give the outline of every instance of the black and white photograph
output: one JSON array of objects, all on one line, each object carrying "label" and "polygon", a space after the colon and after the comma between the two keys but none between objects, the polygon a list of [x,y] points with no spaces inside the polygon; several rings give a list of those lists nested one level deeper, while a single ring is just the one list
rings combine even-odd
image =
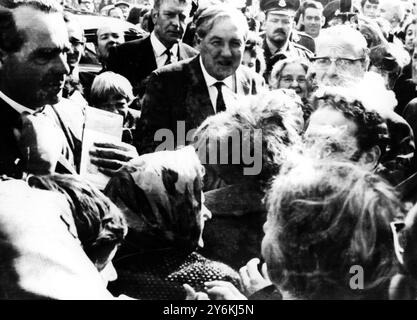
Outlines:
[{"label": "black and white photograph", "polygon": [[0,300],[116,300],[159,301],[146,319],[188,319],[193,318],[260,319],[261,301],[268,301],[267,309],[276,304],[273,300],[417,300],[417,0],[0,0]]}]

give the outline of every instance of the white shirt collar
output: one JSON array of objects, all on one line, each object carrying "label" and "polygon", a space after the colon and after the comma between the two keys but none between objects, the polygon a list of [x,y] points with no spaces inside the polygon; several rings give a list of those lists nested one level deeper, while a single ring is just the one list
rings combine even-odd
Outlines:
[{"label": "white shirt collar", "polygon": [[[155,56],[158,57],[159,57],[165,54],[165,52],[167,49],[160,41],[156,36],[154,32],[151,32],[150,39],[154,52]],[[175,50],[174,49],[176,48],[177,44],[174,44],[171,48],[170,50],[173,55],[176,56],[177,54]]]},{"label": "white shirt collar", "polygon": [[5,102],[17,112],[20,114],[24,113],[22,112],[26,112],[32,114],[35,112],[35,111],[20,104],[10,98],[1,91],[0,92],[0,99],[4,100]]},{"label": "white shirt collar", "polygon": [[[200,64],[207,87],[210,87],[214,85],[215,83],[220,81],[211,76],[206,70],[202,61],[201,55],[200,54],[199,60]],[[233,77],[232,75],[222,80],[223,83],[232,91],[233,91]]]}]

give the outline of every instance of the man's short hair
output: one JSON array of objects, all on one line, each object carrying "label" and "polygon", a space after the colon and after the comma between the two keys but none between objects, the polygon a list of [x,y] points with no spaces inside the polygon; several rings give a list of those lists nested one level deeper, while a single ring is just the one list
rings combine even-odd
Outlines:
[{"label": "man's short hair", "polygon": [[368,2],[372,4],[377,4],[377,5],[381,2],[378,0],[361,0],[361,7],[363,8],[366,2]]},{"label": "man's short hair", "polygon": [[[366,298],[383,299],[387,296],[390,279],[398,270],[399,265],[396,259],[390,224],[395,219],[401,220],[403,216],[403,207],[396,195],[395,190],[380,177],[353,164],[345,162],[312,161],[308,158],[292,168],[282,168],[281,174],[274,180],[266,198],[268,217],[264,229],[268,238],[264,238],[262,254],[267,264],[269,274],[273,283],[297,298],[306,299],[357,299]],[[363,288],[356,290],[349,285],[352,277],[350,270],[356,264],[363,268]]]},{"label": "man's short hair", "polygon": [[55,0],[6,0],[1,2],[0,11],[0,50],[10,53],[18,52],[21,48],[25,41],[25,34],[17,28],[14,18],[13,9],[20,7],[29,7],[45,13],[51,13],[62,12],[62,8]]},{"label": "man's short hair", "polygon": [[79,239],[88,257],[94,262],[101,249],[120,244],[127,233],[127,224],[122,212],[116,207],[114,203],[95,187],[91,184],[74,175],[55,174],[43,176],[31,176],[28,181],[31,186],[35,188],[59,192],[65,196],[71,208]]},{"label": "man's short hair", "polygon": [[[167,1],[174,1],[172,0],[155,0],[154,3],[153,7],[155,10],[159,10],[160,8],[161,4]],[[192,5],[192,0],[177,0],[179,3]]]},{"label": "man's short hair", "polygon": [[97,75],[94,80],[91,88],[90,99],[92,106],[97,106],[107,101],[110,96],[116,96],[124,98],[130,103],[134,98],[132,90],[132,86],[128,80],[122,75],[109,71]]},{"label": "man's short hair", "polygon": [[378,112],[366,109],[361,101],[355,95],[354,90],[336,87],[327,87],[317,91],[313,96],[313,111],[323,107],[329,107],[340,112],[348,119],[354,122],[357,126],[356,138],[357,138],[359,148],[358,152],[354,154],[352,161],[358,161],[361,155],[370,150],[375,146],[379,146],[381,153],[380,159],[384,155],[389,141],[388,134],[387,124]]},{"label": "man's short hair", "polygon": [[11,9],[15,9],[19,7],[25,7],[23,6],[29,7],[42,12],[47,13],[63,12],[63,9],[61,5],[55,0],[6,0],[2,5],[7,8]]},{"label": "man's short hair", "polygon": [[308,0],[304,2],[300,8],[300,14],[304,15],[307,8],[311,8],[318,9],[322,11],[324,10],[323,6],[320,2],[312,0]]},{"label": "man's short hair", "polygon": [[242,12],[231,6],[227,5],[216,5],[207,8],[202,11],[199,16],[196,22],[196,33],[199,38],[203,39],[210,31],[213,27],[216,21],[223,19],[229,18],[235,21],[237,24],[239,31],[243,32],[244,38],[246,42],[249,30],[249,27],[246,19]]}]

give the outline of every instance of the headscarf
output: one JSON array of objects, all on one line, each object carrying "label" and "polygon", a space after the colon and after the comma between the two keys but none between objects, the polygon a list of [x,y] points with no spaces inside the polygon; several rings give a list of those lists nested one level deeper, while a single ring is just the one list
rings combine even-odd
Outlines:
[{"label": "headscarf", "polygon": [[178,248],[194,250],[197,246],[201,231],[202,185],[202,178],[204,174],[204,170],[197,156],[193,147],[189,146],[175,151],[162,151],[143,155],[131,161],[111,180],[106,188],[105,193],[110,198],[124,211],[129,227],[127,241],[134,246],[137,252],[146,252],[169,248]]}]

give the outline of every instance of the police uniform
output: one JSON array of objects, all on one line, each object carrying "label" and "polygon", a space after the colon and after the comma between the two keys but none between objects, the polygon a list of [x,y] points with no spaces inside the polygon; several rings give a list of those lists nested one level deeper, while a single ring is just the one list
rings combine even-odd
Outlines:
[{"label": "police uniform", "polygon": [[[278,51],[274,53],[271,52],[266,40],[266,36],[264,34],[263,46],[264,54],[266,65],[266,69],[264,76],[267,81],[269,80],[269,76],[272,70],[274,64],[278,61],[291,57],[299,57],[304,59],[309,60],[314,56],[313,52],[294,40],[300,41],[299,35],[295,36],[291,36],[285,47]],[[300,4],[299,0],[260,0],[260,9],[266,13],[271,12],[281,12],[284,14],[288,14],[293,15],[299,8]]]}]

